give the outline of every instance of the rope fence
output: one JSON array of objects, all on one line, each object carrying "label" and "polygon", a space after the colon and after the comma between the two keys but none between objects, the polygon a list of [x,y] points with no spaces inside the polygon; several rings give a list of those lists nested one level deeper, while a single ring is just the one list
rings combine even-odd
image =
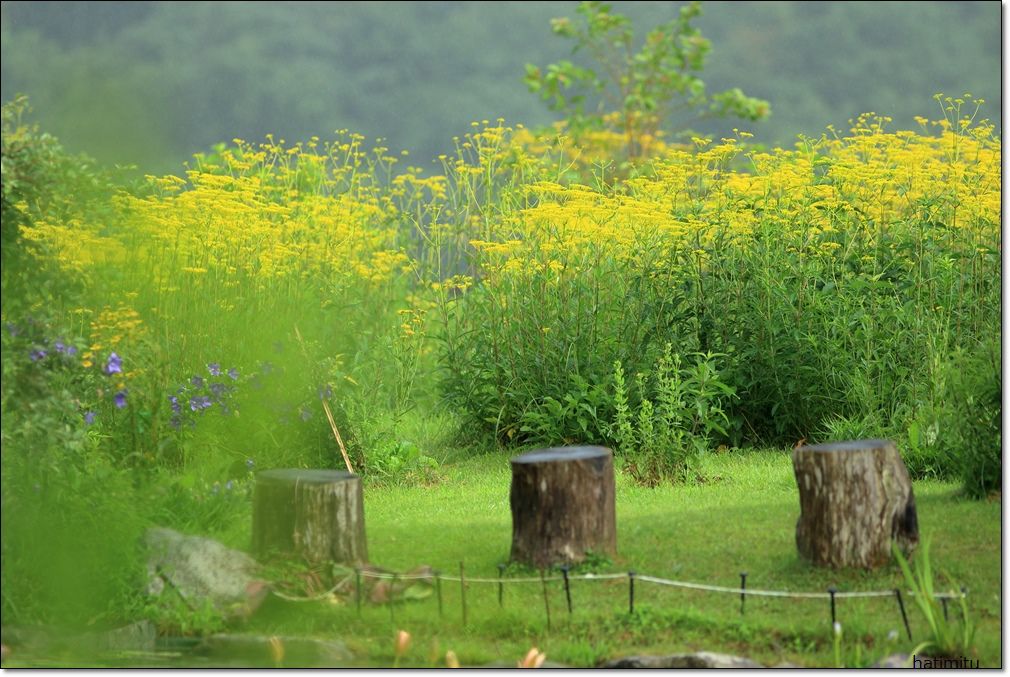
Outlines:
[{"label": "rope fence", "polygon": [[[543,588],[548,630],[551,626],[550,608],[546,586],[548,582],[563,581],[568,611],[572,614],[571,581],[607,581],[627,579],[629,586],[629,613],[634,613],[636,581],[663,586],[727,594],[739,595],[741,600],[740,613],[744,614],[746,597],[756,597],[829,600],[832,625],[837,622],[836,600],[843,599],[892,597],[896,599],[905,629],[910,641],[912,635],[905,608],[903,594],[901,588],[873,591],[841,591],[832,586],[823,592],[754,589],[746,587],[747,572],[740,573],[741,587],[733,587],[669,579],[635,572],[594,574],[570,574],[567,566],[560,567],[561,575],[546,575],[519,577],[504,577],[505,564],[498,565],[499,578],[466,577],[462,561],[459,576],[449,575],[434,570],[428,573],[398,574],[355,569],[354,574],[357,596],[357,608],[360,615],[362,594],[362,579],[367,578],[393,581],[422,581],[433,582],[437,593],[439,615],[443,615],[442,583],[460,583],[463,626],[467,622],[466,584],[498,585],[498,604],[503,605],[503,585],[508,584],[521,584],[540,583]],[[310,597],[294,597],[274,591],[275,595],[288,601],[300,602],[317,601],[326,598],[347,583],[349,576],[327,592]],[[946,592],[933,593],[933,598],[941,602],[945,619],[948,619],[948,601],[967,598],[967,589],[962,587],[960,593]],[[393,618],[393,594],[388,597],[391,618]],[[906,591],[912,598],[917,594],[913,591]]]}]

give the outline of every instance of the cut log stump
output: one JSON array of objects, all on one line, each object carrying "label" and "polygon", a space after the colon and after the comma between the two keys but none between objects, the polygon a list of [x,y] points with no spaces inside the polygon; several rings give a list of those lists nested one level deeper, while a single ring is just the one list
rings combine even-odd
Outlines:
[{"label": "cut log stump", "polygon": [[614,555],[616,551],[615,484],[612,451],[604,447],[587,446],[550,448],[527,453],[511,459],[512,475],[510,498],[513,527],[511,560],[540,568],[559,563],[583,561],[587,552]]},{"label": "cut log stump", "polygon": [[918,544],[917,512],[910,477],[895,445],[890,441],[873,439],[797,447],[793,453],[793,466],[799,491],[801,514],[795,531],[799,553],[817,566],[876,568],[890,561],[892,539],[907,554]]},{"label": "cut log stump", "polygon": [[270,552],[299,555],[312,564],[327,561],[355,564],[367,563],[364,511],[361,482],[358,476],[347,472],[327,470],[275,469],[257,472],[253,504],[253,550],[261,556]]}]

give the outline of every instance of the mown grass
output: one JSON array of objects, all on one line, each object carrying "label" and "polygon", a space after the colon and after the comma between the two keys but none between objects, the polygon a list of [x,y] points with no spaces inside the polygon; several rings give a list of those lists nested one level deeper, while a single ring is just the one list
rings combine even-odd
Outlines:
[{"label": "mown grass", "polygon": [[[573,613],[568,616],[561,583],[548,583],[552,627],[548,631],[542,589],[538,583],[506,585],[502,607],[498,606],[496,585],[471,583],[467,590],[467,625],[463,626],[458,582],[443,582],[443,616],[434,595],[424,600],[388,606],[342,606],[287,603],[274,599],[251,621],[250,631],[281,634],[296,631],[345,640],[366,666],[392,666],[394,631],[405,628],[414,639],[401,664],[404,668],[443,665],[445,651],[452,649],[464,665],[513,664],[533,645],[546,652],[549,660],[575,666],[593,666],[606,659],[631,654],[709,650],[744,655],[771,666],[786,661],[813,668],[834,666],[829,606],[824,600],[749,598],[742,617],[739,597],[636,583],[636,614],[629,616],[627,580],[572,583]],[[821,591],[834,584],[841,590],[886,590],[905,586],[896,565],[874,572],[815,570],[797,557],[793,534],[799,507],[788,453],[778,451],[722,453],[710,456],[701,467],[706,482],[695,486],[638,487],[619,474],[617,495],[618,557],[597,571],[636,571],[662,577],[730,586],[738,585],[740,571],[748,571],[748,588]],[[425,563],[455,577],[463,560],[468,577],[496,578],[498,564],[507,561],[510,547],[509,470],[507,456],[495,452],[444,466],[441,481],[431,486],[371,486],[366,489],[366,515],[370,560],[380,566],[401,572]],[[933,535],[933,564],[969,589],[969,615],[978,625],[976,641],[982,666],[1001,666],[1000,545],[1000,503],[960,500],[954,484],[918,481],[915,486],[922,535]],[[865,666],[889,652],[910,651],[927,629],[911,603],[907,602],[915,642],[907,640],[894,598],[838,600],[838,618],[843,627],[843,652],[847,666]],[[891,630],[900,631],[896,642],[886,640]]]}]

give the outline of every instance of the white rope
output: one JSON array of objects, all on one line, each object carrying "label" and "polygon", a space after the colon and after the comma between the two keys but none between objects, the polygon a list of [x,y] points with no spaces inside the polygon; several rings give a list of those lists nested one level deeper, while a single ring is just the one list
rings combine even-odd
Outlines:
[{"label": "white rope", "polygon": [[329,590],[316,596],[308,597],[298,597],[287,595],[276,590],[270,591],[276,596],[287,601],[296,602],[309,602],[320,601],[328,598],[336,592],[340,588],[349,581],[349,576],[342,581],[338,583]]},{"label": "white rope", "polygon": [[[740,595],[787,598],[830,599],[832,595],[828,592],[782,591],[738,588],[672,580],[637,573],[634,578],[643,581],[667,586]],[[564,580],[564,576],[490,578],[449,576],[435,573],[423,574],[393,574],[361,570],[359,574],[364,577],[377,579],[410,581],[438,579],[449,582],[457,582],[464,581],[468,583],[491,584],[547,582]],[[876,598],[894,596],[895,590],[886,591],[863,591],[835,592],[834,598]],[[315,601],[327,598],[348,581],[349,576],[328,591],[313,597],[293,597],[276,591],[272,593],[285,600],[298,602]],[[629,573],[592,574],[569,575],[568,580],[596,581],[622,579],[630,577]],[[966,597],[966,593],[934,593],[934,599],[961,599]],[[915,591],[906,591],[910,596],[915,597]]]}]

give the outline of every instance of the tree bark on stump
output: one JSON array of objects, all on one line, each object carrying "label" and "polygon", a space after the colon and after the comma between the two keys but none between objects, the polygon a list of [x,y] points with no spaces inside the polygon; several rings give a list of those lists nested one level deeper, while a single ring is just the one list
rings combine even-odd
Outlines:
[{"label": "tree bark on stump", "polygon": [[615,484],[612,452],[609,448],[589,446],[552,448],[537,450],[511,459],[512,475],[510,501],[513,524],[511,560],[543,568],[561,562],[580,562],[589,551],[611,555],[616,553]]},{"label": "tree bark on stump", "polygon": [[341,471],[289,469],[275,469],[257,473],[254,491],[253,520],[253,547],[256,554],[263,555],[271,551],[299,555],[311,563],[328,561],[358,564],[367,563],[367,553],[361,479],[356,475]]},{"label": "tree bark on stump", "polygon": [[796,542],[800,554],[818,566],[875,568],[890,561],[892,539],[907,554],[918,544],[917,512],[910,477],[895,445],[888,440],[859,440],[798,447],[793,452],[793,466],[799,491],[801,514],[796,526]]}]

